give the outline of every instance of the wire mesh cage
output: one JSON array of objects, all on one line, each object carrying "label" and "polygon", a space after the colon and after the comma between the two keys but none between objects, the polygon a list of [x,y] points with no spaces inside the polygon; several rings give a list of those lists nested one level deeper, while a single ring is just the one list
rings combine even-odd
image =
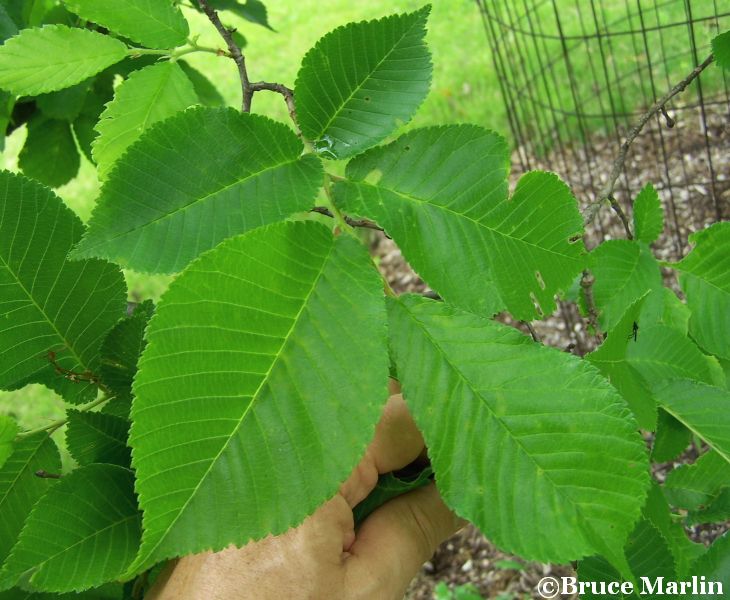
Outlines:
[{"label": "wire mesh cage", "polygon": [[[478,0],[516,149],[513,160],[520,171],[543,167],[558,172],[584,203],[596,200],[605,185],[623,138],[649,107],[690,74],[711,53],[710,42],[717,33],[730,28],[730,4],[716,0]],[[681,93],[673,98],[644,128],[631,147],[613,195],[626,208],[644,184],[652,182],[659,191],[666,209],[667,225],[659,250],[669,258],[678,258],[687,252],[687,234],[715,221],[730,217],[730,176],[728,172],[730,100],[728,75],[712,64]],[[610,219],[596,222],[602,239],[614,236]]]}]

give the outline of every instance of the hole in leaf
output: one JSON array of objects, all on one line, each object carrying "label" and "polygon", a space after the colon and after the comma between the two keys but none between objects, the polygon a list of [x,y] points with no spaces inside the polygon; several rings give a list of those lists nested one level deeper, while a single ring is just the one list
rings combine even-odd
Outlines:
[{"label": "hole in leaf", "polygon": [[535,275],[536,279],[541,289],[544,290],[546,289],[546,285],[544,281],[540,272],[536,270]]},{"label": "hole in leaf", "polygon": [[367,102],[370,102],[371,100],[372,99],[368,96],[367,96],[363,99]]},{"label": "hole in leaf", "polygon": [[575,234],[568,239],[568,242],[571,244],[575,243],[581,239],[582,238],[582,234]]},{"label": "hole in leaf", "polygon": [[544,313],[540,305],[539,301],[533,292],[530,292],[530,297],[537,312],[540,318],[544,318]]}]

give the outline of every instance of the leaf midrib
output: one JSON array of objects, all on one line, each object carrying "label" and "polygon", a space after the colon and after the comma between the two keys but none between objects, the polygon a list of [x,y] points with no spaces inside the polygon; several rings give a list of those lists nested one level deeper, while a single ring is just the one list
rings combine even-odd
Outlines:
[{"label": "leaf midrib", "polygon": [[[136,513],[113,522],[102,528],[95,531],[89,535],[81,538],[69,546],[64,547],[63,549],[28,569],[19,575],[20,576],[31,571],[35,570],[31,578],[31,582],[33,582],[42,569],[51,561],[69,552],[78,546],[104,533],[108,530],[113,529],[129,520],[138,519],[140,514]],[[12,553],[6,564],[11,564]],[[3,571],[7,574],[8,569],[4,567]],[[13,576],[11,571],[10,576]]]},{"label": "leaf midrib", "polygon": [[[283,354],[293,332],[296,328],[303,313],[308,304],[337,245],[336,240],[332,240],[330,248],[322,261],[321,266],[308,291],[303,299],[300,307],[293,319],[289,329],[281,344],[280,350],[272,361],[267,371],[262,378],[259,385],[252,395],[248,405],[226,441],[216,455],[212,458],[208,467],[201,476],[197,484],[192,490],[188,498],[179,510],[176,515],[155,544],[146,554],[143,561],[139,558],[133,563],[132,568],[145,563],[161,545],[191,502],[211,472],[238,432],[255,403],[264,386],[268,381],[271,374]],[[142,504],[142,497],[139,504]]]},{"label": "leaf midrib", "polygon": [[393,45],[387,53],[366,75],[361,82],[359,82],[346,99],[342,103],[341,105],[320,131],[317,137],[321,137],[329,128],[334,121],[338,118],[347,105],[354,97],[356,93],[360,91],[365,84],[400,45],[403,40],[409,35],[414,28],[421,20],[419,15],[411,25]]},{"label": "leaf midrib", "polygon": [[[449,360],[448,356],[437,341],[430,333],[423,322],[402,302],[397,301],[419,326],[433,346],[438,350],[439,354],[477,398],[479,398],[487,409],[489,413],[505,432],[512,441],[519,447],[522,452],[534,466],[536,471],[542,471],[546,479],[549,480],[553,488],[558,495],[566,500],[574,509],[585,523],[589,520],[583,513],[580,506],[576,504],[571,497],[565,495],[561,486],[557,485],[553,480],[548,470],[541,466],[518,439],[514,435],[508,426],[504,423],[502,419],[495,414],[491,406],[483,397],[481,393],[473,387],[472,383],[460,369]],[[594,546],[583,531],[584,538],[584,542],[590,547]]]},{"label": "leaf midrib", "polygon": [[[515,243],[520,243],[536,250],[554,255],[562,259],[566,259],[579,262],[579,258],[564,254],[549,248],[542,247],[527,240],[510,235],[462,213],[457,212],[446,206],[434,203],[427,199],[423,199],[404,192],[387,187],[375,185],[362,181],[349,181],[358,186],[362,186],[378,190],[385,190],[414,203],[440,209],[457,217],[464,219],[489,232],[500,236]],[[503,200],[500,202],[505,202],[509,200]]]},{"label": "leaf midrib", "polygon": [[45,319],[64,344],[78,364],[86,370],[91,370],[87,364],[80,358],[71,342],[61,333],[45,311],[36,301],[29,291],[24,285],[20,279],[18,274],[13,271],[4,256],[0,255],[0,262],[14,278],[17,283],[31,302]]},{"label": "leaf midrib", "polygon": [[192,207],[196,206],[202,202],[206,202],[212,197],[225,192],[252,179],[258,177],[267,172],[294,164],[301,161],[302,156],[297,156],[296,158],[288,161],[277,163],[259,171],[254,172],[247,176],[212,192],[202,197],[195,199],[191,202],[170,212],[165,213],[152,220],[146,222],[138,226],[99,240],[95,243],[85,244],[80,256],[87,256],[89,251],[100,246],[103,246],[111,242],[128,235],[137,233],[161,221],[178,216]]}]

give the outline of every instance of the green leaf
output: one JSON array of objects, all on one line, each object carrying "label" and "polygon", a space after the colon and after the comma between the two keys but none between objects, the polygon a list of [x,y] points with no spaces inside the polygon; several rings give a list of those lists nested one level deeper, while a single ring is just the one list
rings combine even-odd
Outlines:
[{"label": "green leaf", "polygon": [[0,469],[11,454],[13,450],[13,441],[18,432],[18,427],[14,420],[9,417],[4,415],[0,415]]},{"label": "green leaf", "polygon": [[69,452],[80,465],[86,465],[94,463],[105,463],[114,464],[128,468],[130,464],[130,450],[127,445],[127,439],[129,428],[129,422],[125,419],[105,413],[67,410],[68,426],[66,432],[66,441]]},{"label": "green leaf", "polygon": [[133,314],[119,322],[108,334],[101,347],[101,377],[103,382],[115,395],[117,399],[125,399],[131,401],[133,378],[137,371],[137,363],[146,343],[144,339],[144,332],[148,322],[154,311],[154,306],[151,301],[147,301],[136,308]]},{"label": "green leaf", "polygon": [[193,108],[156,125],[126,152],[108,178],[91,219],[88,232],[72,254],[74,259],[95,256],[107,258],[136,270],[152,272],[177,272],[202,252],[215,246],[224,239],[266,224],[286,219],[291,214],[311,208],[322,180],[321,163],[314,155],[302,155],[303,144],[287,126],[257,115],[242,114],[232,109]]},{"label": "green leaf", "polygon": [[646,244],[650,244],[656,241],[663,231],[664,225],[664,214],[658,194],[652,184],[648,184],[640,191],[635,200],[633,206],[633,213],[634,235],[635,239]]},{"label": "green leaf", "polygon": [[664,306],[661,322],[680,331],[683,335],[687,335],[688,331],[688,325],[691,313],[687,305],[682,302],[672,290],[665,287],[663,291],[664,297],[663,307]]},{"label": "green leaf", "polygon": [[10,16],[5,8],[0,3],[0,45],[9,38],[12,37],[18,33],[17,25]]},{"label": "green leaf", "polygon": [[97,136],[96,127],[101,115],[105,108],[104,94],[94,90],[87,95],[85,102],[80,114],[74,121],[72,125],[79,147],[89,161],[93,161],[92,150],[93,143]]},{"label": "green leaf", "polygon": [[698,458],[696,462],[690,465],[682,465],[673,470],[667,475],[664,486],[664,493],[668,501],[675,507],[691,510],[697,509],[710,503],[719,493],[722,487],[730,487],[730,464],[717,452],[710,450]]},{"label": "green leaf", "polygon": [[[639,577],[646,577],[652,582],[657,578],[672,581],[676,581],[676,570],[673,556],[668,542],[661,533],[649,520],[642,518],[631,533],[626,543],[624,551],[634,577],[634,593],[626,595],[620,593],[616,595],[607,595],[589,593],[581,594],[580,598],[587,600],[591,599],[595,600],[605,598],[626,598],[637,599],[643,596],[637,593],[643,589]],[[607,562],[603,557],[595,556],[579,562],[578,575],[580,581],[591,582],[606,582],[621,581],[622,577]]]},{"label": "green leaf", "polygon": [[730,70],[730,31],[726,31],[712,39],[712,49],[717,65],[726,70]]},{"label": "green leaf", "polygon": [[[730,589],[730,533],[726,533],[721,537],[716,539],[708,551],[696,561],[691,570],[691,574],[697,577],[698,581],[704,576],[707,587],[703,590],[699,589],[699,584],[697,591],[711,591],[709,587],[710,582],[718,582],[722,587],[722,594],[719,594],[720,589],[718,585],[714,584],[714,594],[720,596],[727,594],[727,590]],[[685,596],[689,600],[706,600],[709,594],[705,593],[695,593]]]},{"label": "green leaf", "polygon": [[658,320],[662,312],[663,286],[660,268],[658,263],[647,246],[628,240],[609,240],[596,247],[589,255],[589,265],[595,279],[592,291],[595,304],[599,311],[599,322],[603,330],[611,330],[617,325],[628,306],[649,291],[655,291],[647,297],[644,303],[643,314],[649,316],[653,320]]},{"label": "green leaf", "polygon": [[712,375],[707,357],[687,338],[674,329],[663,325],[656,325],[647,328],[643,327],[639,329],[636,342],[627,342],[626,360],[650,385],[672,378],[683,378],[712,383]]},{"label": "green leaf", "polygon": [[41,95],[36,98],[36,104],[46,117],[53,119],[57,119],[71,121],[75,120],[79,115],[84,106],[86,98],[91,86],[91,81],[88,80],[81,83],[59,91]]},{"label": "green leaf", "polygon": [[656,482],[652,482],[643,511],[644,518],[650,521],[653,526],[657,528],[668,544],[675,562],[677,575],[680,579],[689,574],[690,566],[706,549],[702,543],[696,543],[689,539],[683,525],[675,519],[659,486]]},{"label": "green leaf", "polygon": [[113,465],[96,464],[79,468],[64,476],[34,507],[11,554],[0,573],[0,587],[6,589],[22,578],[30,577],[30,583],[36,590],[57,592],[79,591],[103,584],[120,576],[134,557],[139,544],[141,516],[138,511],[134,490],[134,475],[130,470]]},{"label": "green leaf", "polygon": [[63,0],[70,10],[86,20],[92,21],[133,41],[150,48],[168,49],[184,44],[189,34],[188,24],[178,6],[169,0],[126,0],[122,3],[105,0]]},{"label": "green leaf", "polygon": [[[219,10],[226,10],[231,12],[242,18],[265,27],[273,31],[268,22],[268,18],[266,6],[260,0],[246,0],[245,2],[241,0],[209,0],[209,4],[213,7]],[[195,0],[196,5],[198,0]]]},{"label": "green leaf", "polygon": [[550,314],[555,307],[554,294],[569,288],[575,276],[583,267],[582,221],[575,200],[567,187],[555,175],[542,172],[528,173],[521,178],[512,197],[508,198],[507,180],[509,157],[506,141],[496,134],[475,126],[450,126],[414,130],[389,145],[369,151],[348,163],[347,176],[351,181],[339,182],[335,188],[335,201],[345,211],[375,220],[393,237],[414,269],[447,301],[475,313],[490,315],[506,306],[517,319],[532,319],[538,313],[534,303],[540,304],[542,314]]},{"label": "green leaf", "polygon": [[668,381],[653,388],[659,403],[671,414],[717,451],[726,461],[730,462],[730,392],[698,381],[678,379]]},{"label": "green leaf", "polygon": [[58,187],[67,183],[77,175],[80,164],[80,159],[69,121],[40,118],[33,118],[28,124],[28,135],[24,146],[19,156],[18,165],[25,175],[41,182],[50,187]]},{"label": "green leaf", "polygon": [[221,107],[225,105],[225,100],[212,82],[199,71],[192,67],[184,59],[177,62],[191,82],[197,95],[200,104],[210,107]]},{"label": "green leaf", "polygon": [[688,512],[687,520],[688,524],[721,523],[730,520],[730,487],[723,487],[716,497],[712,498],[707,506],[701,506],[696,510]]},{"label": "green leaf", "polygon": [[189,107],[197,102],[197,97],[192,84],[178,64],[170,61],[152,65],[131,73],[127,79],[116,89],[114,100],[108,104],[95,128],[98,133],[92,151],[94,159],[98,166],[99,177],[103,180],[107,178],[112,167],[132,143],[139,139],[153,124],[163,120]]},{"label": "green leaf", "polygon": [[[311,221],[277,224],[228,240],[190,265],[172,284],[160,302],[147,330],[148,342],[135,379],[130,441],[145,529],[142,549],[130,573],[170,557],[235,544],[281,532],[295,525],[335,493],[360,458],[371,437],[387,394],[388,367],[382,285],[365,249],[348,235],[334,238],[325,226]],[[199,527],[203,520],[214,527]]]},{"label": "green leaf", "polygon": [[325,35],[304,57],[296,80],[295,95],[299,121],[303,132],[326,157],[341,158],[353,156],[378,143],[411,118],[429,91],[432,69],[429,51],[425,43],[426,23],[431,6],[427,6],[415,12],[391,16],[378,20],[348,24]]},{"label": "green leaf", "polygon": [[88,30],[79,28],[71,28],[61,25],[48,25],[41,28],[24,29],[16,36],[8,40],[0,48],[0,87],[17,95],[35,95],[62,89],[79,83],[109,66],[123,60],[127,54],[127,47],[117,39]]},{"label": "green leaf", "polygon": [[687,447],[691,440],[691,431],[671,415],[662,409],[659,408],[656,429],[656,433],[651,456],[652,460],[656,462],[666,462],[672,460],[681,454]]},{"label": "green leaf", "polygon": [[33,591],[27,591],[20,588],[12,588],[6,591],[0,593],[0,600],[119,600],[125,598],[122,594],[122,584],[112,583],[101,587],[79,593],[57,594]]},{"label": "green leaf", "polygon": [[563,562],[606,551],[621,554],[625,540],[639,514],[648,481],[646,452],[632,416],[617,393],[590,365],[573,356],[536,344],[515,330],[440,303],[413,296],[388,302],[391,346],[405,398],[426,442],[439,489],[447,505],[479,527],[498,547],[531,560]]},{"label": "green leaf", "polygon": [[106,333],[124,312],[126,291],[122,275],[117,267],[99,260],[68,262],[65,255],[80,238],[83,230],[82,222],[49,190],[22,176],[0,171],[0,286],[3,290],[0,308],[0,389],[13,389],[32,382],[44,383],[59,392],[69,401],[81,402],[93,399],[98,389],[90,383],[73,383],[55,371],[48,352],[53,352],[58,366],[71,371],[97,373],[100,365],[99,349]]},{"label": "green leaf", "polygon": [[[614,328],[608,332],[607,337],[598,349],[586,355],[585,359],[597,367],[601,372],[621,394],[628,404],[636,417],[640,427],[650,430],[654,430],[657,419],[657,408],[648,385],[639,373],[627,360],[627,351],[630,343],[633,343],[633,325],[637,324],[646,296],[642,296],[627,308],[625,313]],[[640,329],[637,333],[637,338],[643,334]]]},{"label": "green leaf", "polygon": [[689,323],[689,330],[691,335],[703,349],[724,359],[730,359],[730,280],[730,268],[728,268],[728,257],[730,253],[730,222],[719,222],[691,235],[689,239],[696,247],[681,261],[672,266],[681,272],[680,284],[687,299],[687,303],[692,313]]},{"label": "green leaf", "polygon": [[55,479],[36,477],[35,472],[42,470],[56,475],[61,469],[60,455],[52,439],[46,433],[42,432],[19,440],[15,443],[13,452],[0,470],[0,565],[5,561],[27,517],[37,500],[56,483]]}]

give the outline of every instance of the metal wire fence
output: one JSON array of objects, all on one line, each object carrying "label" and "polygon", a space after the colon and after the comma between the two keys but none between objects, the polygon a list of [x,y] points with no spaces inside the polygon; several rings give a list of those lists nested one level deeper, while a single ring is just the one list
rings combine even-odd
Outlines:
[{"label": "metal wire fence", "polygon": [[[595,200],[604,186],[624,136],[646,110],[710,54],[710,41],[717,33],[730,28],[730,3],[718,0],[478,0],[516,149],[514,160],[517,169],[547,168],[560,174],[585,203]],[[614,195],[625,208],[643,185],[652,182],[659,190],[667,211],[668,231],[661,242],[667,258],[680,258],[687,250],[687,234],[714,221],[730,217],[729,129],[730,115],[730,77],[713,64],[646,126],[632,146]],[[612,237],[611,224],[598,220],[599,238]]]}]

